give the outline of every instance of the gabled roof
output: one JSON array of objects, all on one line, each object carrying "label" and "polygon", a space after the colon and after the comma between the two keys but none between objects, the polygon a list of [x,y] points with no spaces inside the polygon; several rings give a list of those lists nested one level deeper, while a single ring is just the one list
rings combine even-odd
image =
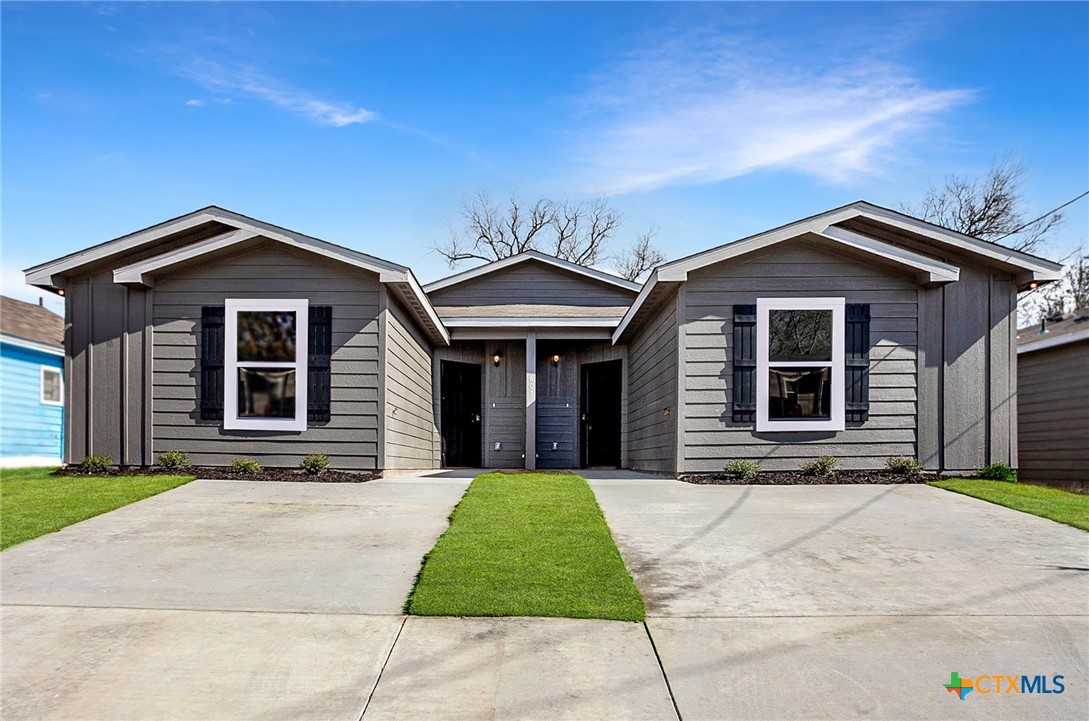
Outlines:
[{"label": "gabled roof", "polygon": [[917,271],[923,283],[945,283],[957,281],[959,274],[958,267],[931,257],[839,225],[854,219],[866,219],[892,230],[914,234],[940,249],[943,245],[959,251],[980,257],[981,261],[1003,266],[1014,274],[1020,287],[1050,282],[1061,279],[1062,265],[1036,256],[962,234],[892,210],[863,201],[854,203],[658,266],[651,275],[614,333],[613,341],[617,343],[637,318],[673,287],[687,280],[689,272],[805,235],[815,235],[857,251],[869,253],[885,260]]},{"label": "gabled roof", "polygon": [[1052,316],[1036,325],[1018,330],[1017,337],[1017,353],[1022,354],[1082,341],[1089,341],[1089,307],[1077,309],[1071,313]]},{"label": "gabled roof", "polygon": [[435,281],[424,286],[425,292],[432,293],[447,288],[529,261],[536,261],[635,293],[639,291],[641,285],[611,274],[571,262],[533,250],[529,250],[506,258],[481,265],[471,269]]},{"label": "gabled roof", "polygon": [[411,270],[407,267],[214,206],[209,207],[25,270],[28,284],[52,290],[63,287],[63,277],[89,265],[115,259],[121,263],[125,254],[152,247],[157,242],[203,225],[216,224],[230,229],[215,235],[115,269],[113,282],[153,286],[153,273],[259,237],[313,253],[378,274],[379,278],[412,312],[423,329],[436,343],[449,345],[449,335]]},{"label": "gabled roof", "polygon": [[0,295],[0,334],[55,348],[63,348],[64,336],[64,321],[62,317],[44,307]]}]

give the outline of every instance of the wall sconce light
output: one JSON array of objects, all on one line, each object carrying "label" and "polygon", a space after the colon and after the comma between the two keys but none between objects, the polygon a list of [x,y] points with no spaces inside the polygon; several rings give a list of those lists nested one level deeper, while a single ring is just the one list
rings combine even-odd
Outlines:
[{"label": "wall sconce light", "polygon": [[64,289],[59,289],[55,292],[60,296],[64,296],[66,294],[65,293]]},{"label": "wall sconce light", "polygon": [[668,418],[671,414],[671,410],[669,407],[665,407],[663,411],[663,415]]},{"label": "wall sconce light", "polygon": [[496,367],[499,367],[502,359],[501,353],[497,350],[492,356],[493,365]]},{"label": "wall sconce light", "polygon": [[1034,281],[1029,284],[1029,289],[1031,290],[1035,290],[1038,286],[1038,282]]},{"label": "wall sconce light", "polygon": [[561,357],[560,355],[556,354],[550,357],[551,363],[553,367],[558,367]]}]

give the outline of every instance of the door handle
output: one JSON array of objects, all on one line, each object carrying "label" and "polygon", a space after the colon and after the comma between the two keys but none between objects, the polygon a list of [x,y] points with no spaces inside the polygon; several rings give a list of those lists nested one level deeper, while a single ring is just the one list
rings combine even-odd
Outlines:
[{"label": "door handle", "polygon": [[478,422],[478,424],[481,420],[481,416],[478,414],[474,414],[473,418],[474,422]]}]

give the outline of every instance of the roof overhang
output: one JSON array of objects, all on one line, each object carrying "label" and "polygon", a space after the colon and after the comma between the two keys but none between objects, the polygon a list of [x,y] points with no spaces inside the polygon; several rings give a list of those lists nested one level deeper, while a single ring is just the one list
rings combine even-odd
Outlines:
[{"label": "roof overhang", "polygon": [[605,272],[573,263],[541,252],[530,250],[473,268],[435,281],[424,286],[426,293],[432,293],[447,288],[529,261],[537,261],[596,281],[614,286],[634,293],[640,290],[640,284],[619,277]]},{"label": "roof overhang", "polygon": [[63,347],[51,345],[23,338],[5,333],[0,333],[0,342],[9,344],[18,347],[57,356],[63,356],[65,351]]},{"label": "roof overhang", "polygon": [[556,317],[552,318],[542,317],[457,317],[444,320],[446,326],[450,328],[463,328],[467,327],[484,328],[601,328],[614,329],[622,319],[618,317]]},{"label": "roof overhang", "polygon": [[1044,336],[1038,339],[1020,344],[1017,348],[1018,355],[1060,346],[1082,341],[1089,341],[1089,327],[1072,332],[1064,333],[1050,337]]}]

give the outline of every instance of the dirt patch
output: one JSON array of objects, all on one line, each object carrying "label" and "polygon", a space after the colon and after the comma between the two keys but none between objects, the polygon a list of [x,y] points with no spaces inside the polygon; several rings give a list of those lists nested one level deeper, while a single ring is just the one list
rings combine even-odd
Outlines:
[{"label": "dirt patch", "polygon": [[925,483],[928,477],[924,475],[914,475],[898,474],[885,471],[845,471],[836,471],[832,476],[823,477],[804,474],[800,472],[760,472],[755,478],[743,478],[737,474],[721,473],[695,474],[684,474],[677,476],[680,481],[700,485],[834,485],[857,484],[910,484]]},{"label": "dirt patch", "polygon": [[168,471],[155,467],[138,467],[114,468],[102,473],[88,474],[81,472],[77,465],[58,469],[53,475],[70,476],[85,476],[90,475],[98,477],[158,475],[191,475],[200,479],[287,482],[330,483],[362,483],[379,478],[375,474],[363,472],[351,472],[327,470],[317,474],[310,474],[294,469],[265,469],[255,474],[239,474],[223,468],[189,467]]}]

